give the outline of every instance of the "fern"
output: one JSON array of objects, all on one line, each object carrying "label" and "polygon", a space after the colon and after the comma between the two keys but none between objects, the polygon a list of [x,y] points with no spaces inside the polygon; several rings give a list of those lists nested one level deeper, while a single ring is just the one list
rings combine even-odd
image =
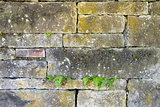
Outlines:
[{"label": "fern", "polygon": [[2,35],[2,32],[0,32],[0,35]]},{"label": "fern", "polygon": [[51,33],[47,33],[46,36],[47,37],[51,36],[53,34]]}]

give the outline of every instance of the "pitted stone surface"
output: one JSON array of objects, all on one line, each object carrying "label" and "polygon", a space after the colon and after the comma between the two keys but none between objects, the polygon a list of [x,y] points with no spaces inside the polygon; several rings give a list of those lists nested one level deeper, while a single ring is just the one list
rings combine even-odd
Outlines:
[{"label": "pitted stone surface", "polygon": [[13,47],[18,47],[22,48],[23,47],[27,48],[40,47],[62,47],[62,35],[60,34],[54,34],[50,36],[46,37],[46,34],[5,34],[7,35],[3,36],[3,44],[4,46]]},{"label": "pitted stone surface", "polygon": [[147,14],[148,12],[148,3],[146,2],[83,2],[78,4],[78,13],[81,14],[111,14],[126,15],[140,15]]},{"label": "pitted stone surface", "polygon": [[58,49],[48,49],[47,48],[46,53],[48,64],[48,74],[51,75],[61,75],[70,76],[73,78],[82,78],[87,75],[92,75],[90,76],[98,75],[103,77],[106,76],[122,78],[150,78],[158,76],[160,76],[160,71],[159,73],[160,62],[159,58],[160,54],[158,49],[152,49],[148,48],[144,49],[115,49],[75,49],[68,48],[63,50],[64,49],[60,49],[56,48]]},{"label": "pitted stone surface", "polygon": [[4,59],[5,60],[10,59],[14,59],[15,57],[15,50],[13,49],[0,48],[0,59]]},{"label": "pitted stone surface", "polygon": [[125,23],[125,18],[124,16],[108,15],[103,16],[91,15],[79,15],[78,26],[78,32],[81,33],[122,33],[124,29]]},{"label": "pitted stone surface", "polygon": [[126,107],[126,92],[122,90],[123,91],[94,91],[89,90],[85,91],[79,91],[77,102],[77,106],[80,107]]},{"label": "pitted stone surface", "polygon": [[158,2],[154,2],[150,4],[150,8],[151,14],[155,15],[157,15],[155,14],[160,15],[160,1]]},{"label": "pitted stone surface", "polygon": [[58,88],[56,87],[54,82],[52,81],[48,82],[48,80],[46,79],[30,79],[24,78],[26,79],[22,78],[24,79],[0,79],[0,89],[34,89],[32,88],[37,89],[84,89],[101,90],[124,90],[126,87],[126,80],[122,79],[118,80],[115,84],[114,82],[114,88],[112,89],[109,88],[109,86],[106,86],[100,89],[97,86],[96,87],[92,81],[88,86],[84,85],[84,81],[82,80],[72,80],[72,82],[68,82],[64,85],[61,86],[63,87]]},{"label": "pitted stone surface", "polygon": [[47,90],[9,90],[3,91],[5,90],[0,90],[0,105],[3,107],[35,107],[74,107],[75,103],[75,96],[73,91],[69,91]]},{"label": "pitted stone surface", "polygon": [[41,78],[45,78],[46,76],[47,66],[46,62],[42,61],[30,61],[20,60],[17,60],[13,61],[0,61],[0,77],[30,77]]},{"label": "pitted stone surface", "polygon": [[43,49],[16,49],[16,57],[45,57],[45,50]]},{"label": "pitted stone surface", "polygon": [[124,45],[124,40],[123,35],[119,34],[68,34],[70,35],[66,35],[63,37],[64,43],[64,47],[123,47]]},{"label": "pitted stone surface", "polygon": [[160,45],[160,16],[151,16],[147,15],[149,16],[138,16],[140,17],[134,16],[129,16],[128,19],[128,29],[127,33],[129,44],[127,45],[132,46],[150,46],[159,47]]},{"label": "pitted stone surface", "polygon": [[75,33],[76,29],[76,3],[0,3],[1,10],[0,13],[0,28],[2,32],[7,33],[46,33],[50,32],[55,33]]},{"label": "pitted stone surface", "polygon": [[155,77],[152,81],[152,79],[146,80],[145,79],[139,80],[134,80],[134,79],[129,81],[128,87],[129,91],[128,100],[128,107],[138,107],[136,106],[145,107],[159,107],[160,105],[160,89],[159,91],[160,83],[160,76],[156,78]]}]

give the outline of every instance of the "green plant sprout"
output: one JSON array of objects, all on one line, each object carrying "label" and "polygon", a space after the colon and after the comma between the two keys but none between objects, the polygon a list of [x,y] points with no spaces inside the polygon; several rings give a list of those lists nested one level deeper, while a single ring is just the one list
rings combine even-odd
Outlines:
[{"label": "green plant sprout", "polygon": [[2,32],[0,32],[0,35],[2,35]]},{"label": "green plant sprout", "polygon": [[99,89],[107,85],[107,83],[112,90],[113,88],[113,83],[117,81],[118,79],[119,81],[119,79],[115,77],[116,78],[111,79],[110,77],[101,78],[103,77],[95,76],[91,77],[87,75],[85,78],[83,78],[84,83],[87,87],[92,80],[94,82],[94,86],[95,84]]},{"label": "green plant sprout", "polygon": [[48,79],[48,81],[52,81],[52,79],[55,83],[56,87],[59,87],[57,88],[61,87],[61,86],[66,84],[68,82],[66,81],[72,82],[72,80],[68,75],[65,79],[65,77],[61,75],[55,76],[50,75],[46,76]]},{"label": "green plant sprout", "polygon": [[46,33],[46,37],[48,37],[52,35],[52,33]]}]

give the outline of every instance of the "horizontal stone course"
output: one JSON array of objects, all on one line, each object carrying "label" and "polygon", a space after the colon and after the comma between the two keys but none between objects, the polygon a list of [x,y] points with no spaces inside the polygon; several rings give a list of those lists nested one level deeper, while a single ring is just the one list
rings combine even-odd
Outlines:
[{"label": "horizontal stone course", "polygon": [[40,78],[44,78],[46,77],[47,65],[45,61],[32,61],[20,60],[16,60],[14,61],[0,61],[0,77],[29,77]]},{"label": "horizontal stone course", "polygon": [[148,3],[146,2],[82,2],[78,4],[78,13],[81,14],[111,14],[126,15],[139,15],[148,14]]},{"label": "horizontal stone course", "polygon": [[25,47],[26,48],[41,47],[62,47],[62,35],[60,34],[53,34],[50,36],[46,37],[46,34],[7,34],[3,36],[3,42],[2,42],[4,46],[10,47],[21,48]]},{"label": "horizontal stone course", "polygon": [[15,50],[13,49],[0,48],[0,59],[6,60],[10,59],[14,59],[15,57]]},{"label": "horizontal stone course", "polygon": [[77,106],[80,107],[126,107],[126,92],[124,91],[95,91],[87,90],[85,91],[79,91],[77,101]]},{"label": "horizontal stone course", "polygon": [[125,23],[125,17],[123,16],[107,15],[103,16],[91,15],[79,15],[78,22],[78,32],[81,33],[122,33],[124,29]]},{"label": "horizontal stone course", "polygon": [[150,3],[150,11],[152,15],[160,15],[160,1],[158,2],[156,2]]},{"label": "horizontal stone course", "polygon": [[155,0],[117,0],[120,1],[126,1],[139,2],[146,2],[149,1],[147,2],[152,1],[157,1]]},{"label": "horizontal stone course", "polygon": [[109,88],[109,86],[106,86],[100,89],[97,86],[96,87],[92,81],[88,86],[84,85],[84,84],[83,80],[72,80],[72,82],[68,82],[64,85],[62,85],[62,86],[58,88],[56,87],[54,82],[52,81],[48,82],[48,80],[46,79],[31,79],[25,78],[23,79],[0,79],[0,89],[34,89],[32,88],[37,89],[84,89],[101,90],[124,90],[126,87],[126,80],[122,79],[118,80],[115,84],[114,82],[114,88],[112,89]]},{"label": "horizontal stone course", "polygon": [[0,90],[0,105],[3,107],[35,107],[67,107],[74,107],[75,103],[75,95],[73,91],[69,91],[47,90]]},{"label": "horizontal stone course", "polygon": [[46,56],[48,63],[48,75],[60,75],[69,76],[73,78],[82,78],[88,75],[92,76],[97,75],[103,77],[107,76],[111,77],[126,78],[153,78],[159,76],[160,76],[159,68],[160,64],[159,56],[160,57],[159,49],[150,48],[140,49],[142,48],[122,49],[83,49],[79,48],[73,49],[69,48],[63,49],[58,48],[54,49],[47,49],[46,52]]},{"label": "horizontal stone course", "polygon": [[67,34],[69,35],[64,35],[63,37],[63,41],[64,47],[123,47],[124,45],[124,39],[122,34]]},{"label": "horizontal stone course", "polygon": [[16,49],[16,57],[45,57],[45,50],[43,49]]},{"label": "horizontal stone course", "polygon": [[149,16],[138,16],[140,17],[134,16],[129,16],[128,19],[128,28],[127,35],[129,43],[128,45],[131,46],[148,46],[159,47],[160,45],[160,16],[153,16],[147,15]]},{"label": "horizontal stone course", "polygon": [[144,107],[158,107],[160,104],[160,91],[158,87],[160,86],[160,76],[152,79],[145,80],[147,79],[137,80],[135,79],[129,80],[128,89],[129,89],[128,100],[128,107],[135,107],[139,106]]},{"label": "horizontal stone course", "polygon": [[56,33],[75,33],[76,31],[76,3],[32,3],[26,2],[28,3],[0,3],[1,10],[0,14],[0,28],[2,32],[7,33],[49,33],[47,32]]}]

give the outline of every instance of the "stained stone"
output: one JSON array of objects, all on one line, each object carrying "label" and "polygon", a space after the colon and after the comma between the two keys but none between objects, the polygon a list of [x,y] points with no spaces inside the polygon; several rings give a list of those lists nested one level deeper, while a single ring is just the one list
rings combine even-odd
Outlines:
[{"label": "stained stone", "polygon": [[78,48],[74,49],[69,48],[63,49],[58,48],[54,49],[48,49],[47,48],[46,53],[48,64],[48,75],[59,75],[70,76],[73,78],[82,78],[88,75],[92,76],[97,75],[103,77],[107,76],[111,77],[126,78],[150,78],[160,76],[159,67],[160,69],[160,62],[159,58],[160,56],[159,49],[150,48],[146,48],[142,49],[143,48],[122,49],[115,49],[117,48],[111,49],[86,49]]},{"label": "stained stone", "polygon": [[32,61],[20,60],[17,60],[13,61],[0,61],[0,77],[30,77],[41,78],[45,78],[46,76],[47,66],[46,62],[42,61]]},{"label": "stained stone", "polygon": [[15,50],[13,49],[0,48],[0,59],[6,60],[9,59],[14,59],[15,57]]},{"label": "stained stone", "polygon": [[75,96],[74,91],[69,91],[51,90],[0,90],[0,105],[3,107],[35,107],[74,107],[75,103]]},{"label": "stained stone", "polygon": [[27,2],[25,3],[20,3],[14,2],[16,3],[0,3],[1,10],[0,21],[0,28],[2,32],[7,33],[49,33],[47,32],[56,33],[75,33],[76,31],[76,3],[46,3],[42,2],[32,3]]}]

